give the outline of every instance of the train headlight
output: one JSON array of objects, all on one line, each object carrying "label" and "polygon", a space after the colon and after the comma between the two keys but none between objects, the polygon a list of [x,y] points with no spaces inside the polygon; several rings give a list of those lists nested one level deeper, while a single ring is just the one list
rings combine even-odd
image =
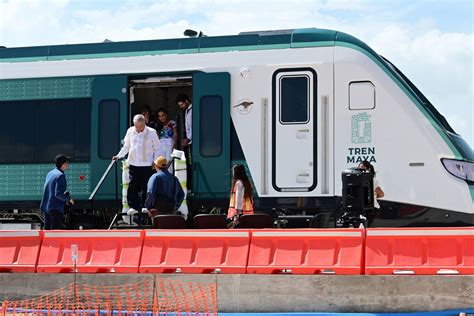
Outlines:
[{"label": "train headlight", "polygon": [[463,180],[474,182],[474,162],[465,161],[461,160],[445,159],[441,159],[442,163],[448,172],[454,176]]}]

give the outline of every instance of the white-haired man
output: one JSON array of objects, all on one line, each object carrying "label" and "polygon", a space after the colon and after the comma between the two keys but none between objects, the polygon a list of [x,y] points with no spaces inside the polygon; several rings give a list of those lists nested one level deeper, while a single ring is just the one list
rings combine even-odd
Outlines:
[{"label": "white-haired man", "polygon": [[[145,117],[141,114],[136,114],[133,119],[134,126],[130,127],[127,131],[124,140],[124,144],[119,153],[112,158],[115,160],[125,157],[128,153],[128,158],[130,181],[127,195],[129,207],[139,211],[144,205],[146,197],[148,180],[154,172],[154,161],[159,155],[159,139],[156,130],[146,126],[146,122]],[[138,196],[141,192],[141,202]]]}]

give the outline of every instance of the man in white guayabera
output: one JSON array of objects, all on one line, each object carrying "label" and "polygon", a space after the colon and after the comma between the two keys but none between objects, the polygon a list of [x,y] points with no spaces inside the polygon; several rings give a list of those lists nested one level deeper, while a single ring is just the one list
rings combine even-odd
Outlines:
[{"label": "man in white guayabera", "polygon": [[[119,153],[111,159],[117,160],[125,157],[128,153],[128,160],[130,181],[127,195],[128,201],[128,205],[135,210],[140,210],[144,206],[146,197],[148,180],[154,172],[154,161],[159,155],[159,141],[158,136],[155,130],[146,126],[145,117],[141,114],[136,114],[133,119],[134,126],[130,127],[127,131],[124,140],[124,144]],[[141,200],[139,196],[141,192]]]}]

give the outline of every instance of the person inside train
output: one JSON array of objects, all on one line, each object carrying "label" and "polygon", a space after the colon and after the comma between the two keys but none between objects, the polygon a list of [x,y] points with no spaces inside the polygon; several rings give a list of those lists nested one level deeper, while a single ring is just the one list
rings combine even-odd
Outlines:
[{"label": "person inside train", "polygon": [[366,170],[374,174],[373,180],[374,196],[374,208],[379,209],[380,209],[380,206],[377,200],[379,198],[383,198],[385,194],[380,185],[376,177],[376,173],[374,168],[372,164],[369,162],[365,160],[360,163],[358,167],[359,169]]},{"label": "person inside train", "polygon": [[154,120],[150,106],[145,104],[141,107],[139,112],[144,116],[145,120],[146,126],[150,127],[154,127],[155,123]]},{"label": "person inside train", "polygon": [[187,95],[183,93],[179,93],[176,98],[176,102],[180,109],[185,110],[185,129],[186,137],[182,140],[181,144],[185,153],[186,157],[187,171],[187,187],[189,191],[191,189],[192,179],[191,180],[192,172],[192,105],[191,101]]},{"label": "person inside train", "polygon": [[253,191],[252,186],[249,180],[244,167],[241,163],[233,166],[232,171],[232,182],[230,196],[229,207],[227,217],[228,220],[232,221],[232,226],[235,227],[239,223],[239,219],[241,215],[249,215],[254,213],[253,204]]},{"label": "person inside train", "polygon": [[165,157],[169,161],[171,157],[173,151],[176,147],[178,137],[177,126],[176,122],[169,119],[169,115],[167,110],[163,108],[159,108],[157,112],[157,117],[160,124],[162,126],[161,129],[157,130],[160,141],[160,149],[161,155]]}]

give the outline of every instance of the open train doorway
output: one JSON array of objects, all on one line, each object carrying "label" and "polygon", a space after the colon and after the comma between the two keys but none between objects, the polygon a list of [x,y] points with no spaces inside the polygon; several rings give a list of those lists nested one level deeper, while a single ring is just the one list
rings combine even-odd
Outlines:
[{"label": "open train doorway", "polygon": [[[230,73],[214,73],[196,72],[190,75],[168,76],[160,76],[143,78],[130,78],[129,83],[130,106],[129,111],[129,124],[132,125],[133,116],[146,110],[150,111],[149,126],[156,129],[161,140],[162,123],[158,115],[164,110],[168,115],[169,119],[176,123],[177,134],[175,149],[187,152],[190,164],[188,164],[187,189],[192,192],[194,197],[213,200],[217,198],[227,197],[230,183]],[[181,145],[182,140],[187,138],[185,124],[185,112],[179,108],[176,102],[176,97],[181,93],[186,94],[192,103],[192,146],[185,148]]]},{"label": "open train doorway", "polygon": [[181,140],[186,137],[185,133],[184,114],[182,110],[180,110],[175,101],[178,94],[183,93],[191,97],[192,95],[192,76],[182,76],[170,77],[153,77],[129,80],[129,97],[130,95],[129,119],[130,127],[133,123],[132,121],[134,115],[142,113],[146,110],[149,111],[148,126],[156,129],[159,134],[164,132],[163,125],[159,118],[159,113],[164,111],[167,115],[168,119],[176,123],[176,129],[178,133],[176,140],[175,148],[181,150]]},{"label": "open train doorway", "polygon": [[[185,112],[178,107],[176,99],[179,94],[185,94],[191,98],[192,94],[192,76],[170,76],[139,78],[129,80],[129,126],[133,125],[133,117],[137,114],[144,114],[148,126],[156,131],[160,140],[160,154],[169,160],[174,149],[182,151],[186,153],[186,160],[190,160],[190,151],[188,146],[182,146],[182,140],[189,137],[186,132],[185,121]],[[192,190],[191,184],[187,181],[191,176],[192,169],[188,168],[180,178],[183,185],[183,189]],[[174,164],[172,164],[173,172],[175,173]]]}]

